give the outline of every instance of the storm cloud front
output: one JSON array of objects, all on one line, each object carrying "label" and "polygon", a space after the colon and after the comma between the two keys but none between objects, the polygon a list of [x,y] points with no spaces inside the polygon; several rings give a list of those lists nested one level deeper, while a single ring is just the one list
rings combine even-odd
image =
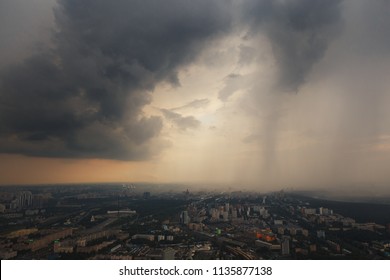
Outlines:
[{"label": "storm cloud front", "polygon": [[[282,186],[305,187],[357,187],[375,186],[386,192],[390,179],[386,168],[390,163],[390,87],[387,76],[390,71],[390,36],[390,1],[336,0],[252,0],[200,1],[74,0],[5,0],[0,3],[0,152],[6,160],[33,162],[42,158],[54,160],[58,171],[64,166],[59,160],[72,160],[66,164],[80,167],[85,160],[102,160],[108,171],[122,170],[105,180],[217,182],[274,188]],[[46,177],[39,181],[52,181],[56,179]],[[138,172],[127,173],[127,169],[135,168]]]}]

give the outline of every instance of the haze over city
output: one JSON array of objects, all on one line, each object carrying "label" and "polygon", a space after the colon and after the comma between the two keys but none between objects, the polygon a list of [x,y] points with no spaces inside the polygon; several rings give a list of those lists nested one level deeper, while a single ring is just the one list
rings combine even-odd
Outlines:
[{"label": "haze over city", "polygon": [[0,184],[33,184],[83,182],[165,182],[214,183],[248,187],[266,191],[286,188],[373,191],[377,194],[389,194],[390,138],[390,86],[388,78],[390,71],[390,1],[336,0],[249,0],[205,1],[169,0],[165,1],[41,0],[0,0]]}]

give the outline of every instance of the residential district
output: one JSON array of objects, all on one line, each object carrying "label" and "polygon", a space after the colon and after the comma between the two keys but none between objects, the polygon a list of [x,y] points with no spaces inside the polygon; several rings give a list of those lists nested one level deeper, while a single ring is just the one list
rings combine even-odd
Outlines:
[{"label": "residential district", "polygon": [[[197,260],[220,259],[245,259],[249,260],[266,259],[390,259],[390,221],[381,224],[374,220],[362,222],[353,217],[346,216],[322,205],[317,200],[293,193],[282,191],[264,194],[254,192],[236,191],[223,192],[219,191],[193,191],[184,187],[114,184],[110,185],[85,185],[18,187],[0,187],[0,259],[119,259],[150,260],[173,259]],[[388,212],[384,214],[385,218],[389,218]]]}]

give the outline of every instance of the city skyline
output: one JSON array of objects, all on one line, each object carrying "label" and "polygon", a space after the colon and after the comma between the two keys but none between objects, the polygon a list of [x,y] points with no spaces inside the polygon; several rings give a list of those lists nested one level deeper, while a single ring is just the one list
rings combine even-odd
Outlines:
[{"label": "city skyline", "polygon": [[390,206],[380,201],[361,202],[335,201],[311,197],[299,192],[281,191],[266,193],[239,191],[225,192],[208,188],[197,190],[181,185],[156,186],[149,184],[81,184],[75,185],[30,186],[27,191],[26,187],[0,187],[0,259],[111,260],[293,260],[315,259],[324,260],[388,260],[390,256],[390,219],[388,215]]},{"label": "city skyline", "polygon": [[3,0],[0,7],[0,185],[93,182],[207,183],[236,186],[268,191],[290,188],[344,190],[375,194],[390,194],[388,167],[390,163],[390,88],[387,77],[390,70],[389,1],[370,3],[361,0],[221,1],[136,1],[12,0]]}]

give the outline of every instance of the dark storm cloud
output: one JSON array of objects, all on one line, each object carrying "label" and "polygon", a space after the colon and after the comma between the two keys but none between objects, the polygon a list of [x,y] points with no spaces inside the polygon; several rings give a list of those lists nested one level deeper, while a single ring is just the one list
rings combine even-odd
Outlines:
[{"label": "dark storm cloud", "polygon": [[[146,158],[155,152],[157,144],[152,144],[162,127],[162,120],[158,117],[143,117],[142,108],[151,101],[150,94],[156,84],[163,80],[178,85],[177,72],[180,66],[192,61],[207,40],[229,29],[230,17],[227,1],[191,1],[187,0],[149,1],[59,0],[55,12],[56,26],[52,45],[47,47],[46,51],[26,59],[23,63],[2,69],[0,75],[0,152],[15,153],[38,156],[65,157],[90,157],[132,160]],[[176,119],[180,127],[196,127],[197,121],[190,117]]]},{"label": "dark storm cloud", "polygon": [[284,91],[297,91],[300,86],[305,82],[306,76],[312,68],[314,64],[322,58],[329,44],[335,36],[340,28],[341,4],[342,0],[293,0],[289,1],[273,0],[265,0],[261,1],[250,1],[244,3],[244,21],[251,25],[251,33],[263,32],[269,39],[272,45],[273,53],[279,69],[278,89]]},{"label": "dark storm cloud", "polygon": [[161,109],[161,111],[166,119],[167,119],[176,125],[180,130],[195,129],[199,127],[201,123],[201,122],[192,116],[184,116],[170,110],[165,109]]}]

